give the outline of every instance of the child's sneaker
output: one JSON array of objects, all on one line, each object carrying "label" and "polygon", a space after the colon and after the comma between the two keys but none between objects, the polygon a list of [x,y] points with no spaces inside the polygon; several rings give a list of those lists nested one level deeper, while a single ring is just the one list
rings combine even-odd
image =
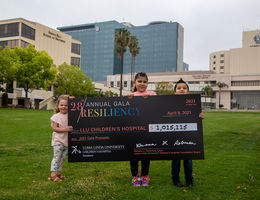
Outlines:
[{"label": "child's sneaker", "polygon": [[141,179],[142,183],[142,186],[149,186],[149,181],[150,179],[148,175],[144,176],[143,175]]},{"label": "child's sneaker", "polygon": [[141,184],[140,177],[139,179],[139,174],[136,175],[138,176],[132,177],[132,185],[135,186],[140,186]]}]

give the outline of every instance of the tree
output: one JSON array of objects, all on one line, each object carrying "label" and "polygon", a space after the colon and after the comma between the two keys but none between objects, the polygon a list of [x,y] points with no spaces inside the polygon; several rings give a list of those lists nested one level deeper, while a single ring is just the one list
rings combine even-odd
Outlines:
[{"label": "tree", "polygon": [[156,89],[155,91],[157,95],[170,95],[174,94],[174,92],[173,85],[168,82],[158,82],[156,85]]},{"label": "tree", "polygon": [[[219,107],[223,107],[223,105],[222,104],[220,104],[220,100],[221,99],[220,96],[221,96],[221,89],[225,87],[228,87],[228,85],[226,83],[223,82],[218,82],[216,84],[218,86],[219,89]],[[222,106],[221,105],[222,105]]]},{"label": "tree", "polygon": [[92,80],[88,77],[87,77],[79,67],[70,65],[64,63],[61,65],[59,65],[57,79],[54,85],[55,89],[54,94],[55,98],[62,94],[66,94],[68,95],[77,97],[92,96],[94,95],[94,90],[95,88],[93,83],[92,85]]},{"label": "tree", "polygon": [[93,97],[117,97],[118,95],[118,94],[113,92],[109,90],[109,91],[104,92],[102,91],[95,91],[93,95]]},{"label": "tree", "polygon": [[211,86],[208,85],[204,87],[203,86],[202,91],[205,95],[205,106],[206,104],[206,98],[207,96],[211,96],[213,93],[213,88],[212,90]]},{"label": "tree", "polygon": [[123,69],[123,60],[124,54],[126,51],[126,46],[128,45],[131,34],[129,31],[123,28],[117,31],[115,35],[115,47],[118,57],[119,55],[120,60],[120,64],[121,68],[120,73],[120,96],[122,96],[122,91],[123,87],[122,83]]},{"label": "tree", "polygon": [[4,83],[9,84],[11,84],[13,81],[15,77],[16,66],[15,65],[14,59],[15,55],[13,51],[9,49],[9,47],[8,46],[3,49],[2,48],[0,45],[0,91],[5,91],[5,89],[1,87]]},{"label": "tree", "polygon": [[14,51],[16,55],[15,61],[16,63],[16,71],[15,78],[19,87],[22,87],[25,91],[25,95],[26,95],[25,99],[26,101],[25,106],[28,106],[28,94],[29,90],[32,91],[33,89],[40,88],[47,89],[52,83],[55,79],[56,78],[57,70],[55,66],[53,65],[53,61],[51,57],[44,51],[38,51],[31,45],[30,44],[27,48],[23,49],[19,47],[15,47]]},{"label": "tree", "polygon": [[203,88],[202,89],[203,93],[208,96],[212,95],[213,93],[213,88],[212,90],[211,86],[208,85]]},{"label": "tree", "polygon": [[115,97],[113,96],[117,97],[118,95],[118,94],[113,92],[109,90],[110,91],[106,91],[104,94],[105,97]]},{"label": "tree", "polygon": [[133,78],[135,71],[134,67],[135,63],[135,57],[140,53],[140,49],[138,41],[139,40],[135,37],[137,36],[131,36],[128,44],[128,47],[132,56],[131,63],[131,92],[133,88],[133,84],[134,76]]}]

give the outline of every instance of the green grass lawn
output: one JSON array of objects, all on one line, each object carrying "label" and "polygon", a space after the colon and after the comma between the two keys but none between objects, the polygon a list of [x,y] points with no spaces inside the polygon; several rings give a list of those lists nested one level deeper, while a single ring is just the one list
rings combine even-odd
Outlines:
[{"label": "green grass lawn", "polygon": [[[68,179],[58,184],[47,180],[50,173],[50,164],[52,157],[50,116],[54,113],[50,111],[29,110],[21,109],[0,109],[0,199],[10,200],[27,199],[97,199],[123,199],[143,200],[152,199],[159,200],[163,199],[212,200],[227,200],[231,199],[238,200],[246,199],[251,200],[260,200],[260,113],[207,112],[203,121],[204,135],[205,160],[193,160],[194,186],[190,188],[185,187],[179,188],[173,186],[171,180],[171,161],[151,161],[150,169],[151,185],[147,187],[131,187],[131,178],[129,162],[112,162],[64,163],[63,173]],[[183,166],[180,179],[185,182],[183,176]]]}]

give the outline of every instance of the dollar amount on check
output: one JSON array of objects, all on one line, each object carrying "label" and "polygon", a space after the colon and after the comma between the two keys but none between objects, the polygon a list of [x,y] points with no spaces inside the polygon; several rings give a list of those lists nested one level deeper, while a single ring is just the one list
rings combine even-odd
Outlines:
[{"label": "dollar amount on check", "polygon": [[197,123],[172,123],[170,124],[149,124],[149,132],[173,132],[190,131],[196,131],[198,130],[197,125]]}]

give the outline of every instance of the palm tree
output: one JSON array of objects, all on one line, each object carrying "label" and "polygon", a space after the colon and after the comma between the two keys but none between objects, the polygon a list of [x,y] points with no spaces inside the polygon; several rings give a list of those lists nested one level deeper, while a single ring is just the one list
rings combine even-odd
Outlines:
[{"label": "palm tree", "polygon": [[123,67],[123,58],[124,54],[126,51],[126,46],[128,45],[130,37],[131,37],[131,33],[127,30],[123,28],[117,31],[115,35],[115,46],[118,57],[119,55],[121,68],[120,75],[120,96],[122,96],[122,85]]},{"label": "palm tree", "polygon": [[211,96],[213,92],[213,90],[210,85],[208,85],[204,87],[203,86],[202,90],[205,95],[205,106],[206,104],[206,96]]},{"label": "palm tree", "polygon": [[225,87],[229,87],[228,86],[226,83],[222,82],[217,82],[216,85],[218,86],[219,90],[219,108],[221,104],[220,105],[220,101],[221,97],[220,99],[221,93],[221,89]]},{"label": "palm tree", "polygon": [[132,56],[131,63],[131,92],[133,88],[133,79],[135,78],[133,78],[135,71],[134,67],[135,63],[135,57],[140,53],[140,49],[138,41],[139,40],[135,37],[137,36],[131,36],[128,44],[129,49]]}]

